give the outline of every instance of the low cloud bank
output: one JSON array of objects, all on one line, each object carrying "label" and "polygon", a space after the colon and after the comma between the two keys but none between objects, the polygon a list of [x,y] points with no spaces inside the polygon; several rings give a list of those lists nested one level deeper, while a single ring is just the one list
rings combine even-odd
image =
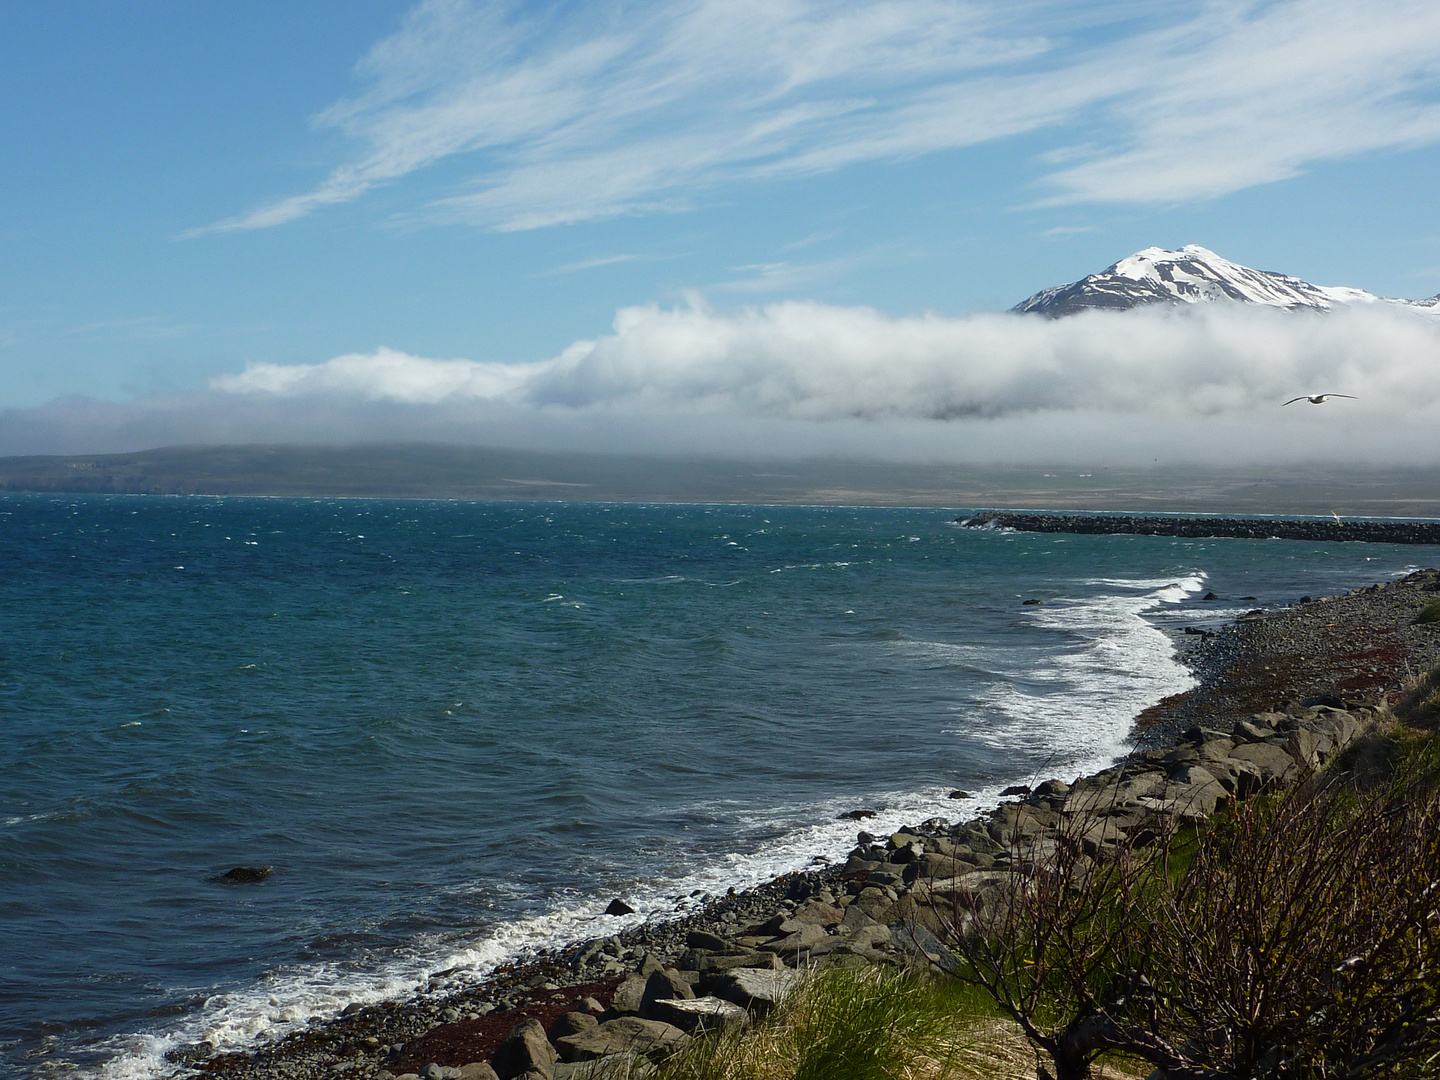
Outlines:
[{"label": "low cloud bank", "polygon": [[[522,364],[420,357],[386,348],[305,365],[256,364],[212,381],[209,392],[115,404],[71,400],[0,415],[0,453],[103,452],[182,442],[350,442],[415,439],[529,448],[762,457],[819,454],[902,460],[1067,461],[1095,463],[1316,461],[1416,465],[1440,461],[1440,319],[1381,303],[1324,314],[1224,305],[1091,313],[1055,321],[1011,315],[889,317],[875,310],[793,302],[731,312],[714,312],[697,299],[680,308],[635,307],[619,311],[611,334],[575,343],[553,358]],[[1352,394],[1359,400],[1279,407],[1288,397],[1317,392]]]},{"label": "low cloud bank", "polygon": [[525,364],[427,359],[384,348],[309,365],[259,364],[212,381],[217,391],[251,395],[333,395],[410,404],[473,400],[540,409],[611,409],[828,421],[840,419],[991,419],[1044,410],[1211,416],[1278,405],[1299,393],[1348,393],[1391,414],[1433,413],[1440,404],[1440,319],[1378,304],[1328,314],[1223,306],[1088,313],[1059,321],[1000,314],[893,318],[871,309],[791,302],[719,315],[697,302],[682,308],[637,307],[620,310],[611,335],[575,343],[554,359]]}]

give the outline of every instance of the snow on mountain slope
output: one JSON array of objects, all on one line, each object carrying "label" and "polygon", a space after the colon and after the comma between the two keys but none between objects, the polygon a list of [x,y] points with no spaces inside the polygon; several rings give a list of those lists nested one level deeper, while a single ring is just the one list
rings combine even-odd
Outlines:
[{"label": "snow on mountain slope", "polygon": [[1151,246],[1082,281],[1041,290],[1011,310],[1020,313],[1037,313],[1053,318],[1091,309],[1123,310],[1150,303],[1202,303],[1232,301],[1295,309],[1306,308],[1328,310],[1336,306],[1366,303],[1390,303],[1408,306],[1426,313],[1440,315],[1440,296],[1418,301],[1387,299],[1354,288],[1318,286],[1283,274],[1252,269],[1229,261],[1199,245],[1188,245],[1176,252]]}]

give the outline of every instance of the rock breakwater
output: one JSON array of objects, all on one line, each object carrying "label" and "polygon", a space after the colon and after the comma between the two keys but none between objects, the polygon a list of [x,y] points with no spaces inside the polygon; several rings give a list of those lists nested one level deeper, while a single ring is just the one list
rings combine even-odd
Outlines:
[{"label": "rock breakwater", "polygon": [[1030,532],[1092,534],[1128,534],[1204,538],[1288,539],[1314,541],[1347,541],[1404,544],[1440,544],[1440,522],[1422,521],[1347,520],[1315,518],[1228,517],[1107,514],[1063,514],[987,511],[955,520],[968,528],[1004,528]]}]

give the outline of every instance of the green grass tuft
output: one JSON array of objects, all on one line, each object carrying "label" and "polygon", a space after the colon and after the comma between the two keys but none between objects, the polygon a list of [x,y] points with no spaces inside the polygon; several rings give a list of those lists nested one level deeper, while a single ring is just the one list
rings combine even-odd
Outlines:
[{"label": "green grass tuft", "polygon": [[661,1065],[648,1080],[973,1080],[1034,1080],[1036,1057],[1016,1027],[998,1017],[989,998],[955,981],[870,968],[851,970],[843,968],[814,973],[769,1017],[748,1029],[697,1040],[688,1051]]}]

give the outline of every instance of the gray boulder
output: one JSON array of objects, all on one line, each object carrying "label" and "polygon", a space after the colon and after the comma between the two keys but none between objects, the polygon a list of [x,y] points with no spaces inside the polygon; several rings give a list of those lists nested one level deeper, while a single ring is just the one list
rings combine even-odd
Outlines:
[{"label": "gray boulder", "polygon": [[692,930],[687,935],[686,943],[688,948],[716,952],[726,952],[731,946],[725,939],[711,932],[696,930]]},{"label": "gray boulder", "polygon": [[826,939],[826,931],[822,926],[808,923],[795,923],[798,929],[774,941],[761,945],[760,950],[783,956],[788,953],[806,950]]},{"label": "gray boulder", "polygon": [[612,996],[611,1011],[620,1014],[635,1014],[639,1012],[643,1004],[648,978],[636,974],[628,977],[619,985]]},{"label": "gray boulder", "polygon": [[1263,743],[1249,743],[1238,746],[1232,751],[1232,757],[1236,760],[1249,762],[1257,768],[1266,786],[1283,784],[1298,776],[1299,767],[1296,761],[1281,746]]},{"label": "gray boulder", "polygon": [[596,1017],[588,1012],[572,1011],[561,1016],[552,1025],[549,1033],[552,1041],[596,1027],[599,1023]]},{"label": "gray boulder", "polygon": [[538,1020],[531,1018],[523,1021],[509,1032],[492,1057],[492,1064],[499,1080],[512,1080],[528,1072],[537,1072],[549,1078],[551,1068],[557,1059],[556,1051],[549,1041],[544,1028]]},{"label": "gray boulder", "polygon": [[731,1002],[712,996],[698,998],[659,1000],[654,1003],[654,1013],[652,1018],[666,1022],[688,1033],[700,1031],[720,1031],[742,1026],[748,1023],[749,1017],[747,1010]]},{"label": "gray boulder", "polygon": [[653,1007],[657,1001],[673,999],[693,999],[695,995],[690,983],[673,970],[662,969],[651,975],[647,981],[639,1010],[641,1016],[647,1018],[655,1018]]},{"label": "gray boulder", "polygon": [[769,971],[757,969],[735,969],[713,980],[711,984],[713,992],[719,997],[756,1012],[766,1012],[791,992],[801,979],[800,973],[789,969]]},{"label": "gray boulder", "polygon": [[682,1030],[668,1023],[631,1016],[625,1016],[599,1025],[594,1029],[561,1038],[556,1045],[567,1062],[586,1061],[617,1054],[636,1053],[652,1058],[663,1058],[686,1047],[691,1039]]}]

